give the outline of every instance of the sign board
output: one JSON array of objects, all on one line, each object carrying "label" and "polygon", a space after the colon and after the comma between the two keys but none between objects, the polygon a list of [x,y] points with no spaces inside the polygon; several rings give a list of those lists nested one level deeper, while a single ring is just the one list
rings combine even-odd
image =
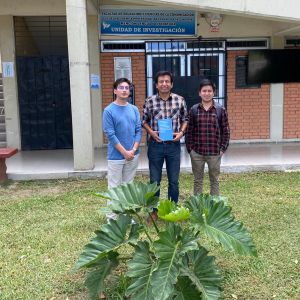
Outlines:
[{"label": "sign board", "polygon": [[90,75],[91,89],[99,89],[100,87],[100,79],[99,74],[92,74]]},{"label": "sign board", "polygon": [[4,62],[3,61],[2,66],[3,77],[14,77],[14,63],[12,62]]},{"label": "sign board", "polygon": [[126,78],[132,81],[132,74],[131,57],[114,57],[114,70],[115,80],[117,80],[119,78]]},{"label": "sign board", "polygon": [[102,7],[100,9],[99,26],[101,35],[156,35],[195,36],[196,34],[196,12],[191,10],[145,9],[146,8],[140,9],[110,8]]}]

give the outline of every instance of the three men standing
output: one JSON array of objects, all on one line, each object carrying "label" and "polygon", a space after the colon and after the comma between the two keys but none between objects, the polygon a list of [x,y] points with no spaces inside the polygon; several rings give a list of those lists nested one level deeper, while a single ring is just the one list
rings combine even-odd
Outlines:
[{"label": "three men standing", "polygon": [[[171,92],[173,85],[173,77],[171,73],[167,71],[159,71],[155,77],[155,82],[158,93],[147,98],[145,101],[143,109],[142,125],[150,137],[148,140],[148,154],[150,177],[150,183],[157,182],[158,186],[160,184],[161,180],[163,164],[166,163],[166,168],[168,180],[168,198],[177,203],[179,195],[179,183],[180,161],[180,140],[183,136],[187,127],[188,116],[186,104],[184,98]],[[158,124],[158,120],[162,119],[170,119],[171,121],[173,133],[173,139],[165,141],[160,138]]]},{"label": "three men standing", "polygon": [[[210,181],[210,195],[219,195],[219,179],[221,159],[229,144],[230,132],[227,113],[225,109],[213,100],[216,86],[210,79],[204,79],[200,84],[199,89],[200,103],[193,106],[188,114],[184,98],[171,92],[173,85],[173,75],[167,71],[161,71],[156,74],[155,82],[158,93],[149,97],[145,101],[143,109],[142,125],[149,135],[148,144],[148,156],[150,176],[150,183],[156,182],[160,186],[163,165],[165,161],[168,180],[168,198],[177,203],[179,195],[180,151],[181,153],[180,140],[186,132],[186,146],[191,158],[194,181],[194,194],[203,193],[203,181],[205,164],[207,162]],[[135,175],[138,163],[138,149],[141,139],[141,125],[139,112],[137,108],[127,102],[130,92],[130,81],[125,78],[119,78],[114,84],[115,101],[105,108],[103,115],[103,129],[109,141],[108,148],[108,188],[132,181]],[[173,135],[170,139],[163,139],[159,131],[159,124],[161,120],[169,121]],[[156,210],[154,209],[152,217],[157,218]]]}]

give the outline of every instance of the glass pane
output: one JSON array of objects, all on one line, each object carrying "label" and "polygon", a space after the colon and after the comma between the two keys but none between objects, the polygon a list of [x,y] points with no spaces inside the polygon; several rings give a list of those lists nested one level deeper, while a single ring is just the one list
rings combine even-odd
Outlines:
[{"label": "glass pane", "polygon": [[170,71],[173,75],[174,76],[180,76],[181,67],[180,66],[180,57],[176,56],[178,57],[153,57],[152,63],[153,69],[153,77],[155,77],[155,74],[159,71]]},{"label": "glass pane", "polygon": [[194,76],[200,76],[209,77],[218,75],[219,64],[219,60],[218,56],[192,56],[190,61],[191,63],[191,75]]}]

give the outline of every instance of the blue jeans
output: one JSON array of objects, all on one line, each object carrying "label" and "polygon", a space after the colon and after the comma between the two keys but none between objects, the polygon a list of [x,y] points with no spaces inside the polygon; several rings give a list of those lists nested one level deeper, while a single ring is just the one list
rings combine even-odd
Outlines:
[{"label": "blue jeans", "polygon": [[[168,180],[168,198],[177,203],[179,195],[179,184],[180,162],[180,153],[181,149],[180,146],[180,142],[163,142],[161,143],[150,140],[148,144],[148,154],[150,177],[150,183],[156,182],[159,186],[161,181],[162,171],[164,160],[166,163],[166,168]],[[159,196],[160,192],[159,190],[156,196]]]}]

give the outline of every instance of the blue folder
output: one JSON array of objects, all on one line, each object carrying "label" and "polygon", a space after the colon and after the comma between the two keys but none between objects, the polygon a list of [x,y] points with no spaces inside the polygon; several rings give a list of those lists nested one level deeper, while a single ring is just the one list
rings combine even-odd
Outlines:
[{"label": "blue folder", "polygon": [[159,135],[160,139],[164,141],[168,141],[173,140],[173,132],[172,119],[168,119],[170,118],[166,119],[159,119],[158,121],[158,125]]}]

